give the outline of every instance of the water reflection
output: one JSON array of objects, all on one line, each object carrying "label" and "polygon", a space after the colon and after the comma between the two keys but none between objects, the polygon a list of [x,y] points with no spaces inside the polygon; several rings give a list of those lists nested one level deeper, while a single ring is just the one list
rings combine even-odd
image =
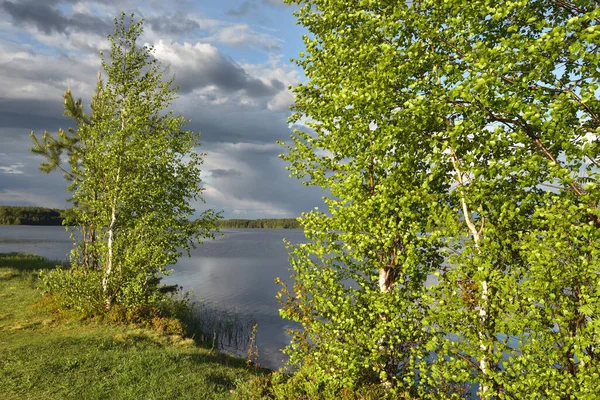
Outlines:
[{"label": "water reflection", "polygon": [[[292,327],[291,323],[280,318],[278,311],[279,305],[275,297],[279,287],[273,282],[276,276],[289,283],[288,252],[283,241],[283,237],[295,244],[304,240],[303,232],[298,230],[255,230],[224,230],[226,237],[206,242],[192,251],[191,258],[183,256],[174,267],[174,272],[162,281],[166,284],[178,284],[188,291],[192,291],[196,297],[229,309],[233,309],[256,320],[258,324],[257,344],[259,348],[259,361],[264,367],[277,368],[283,364],[284,357],[280,350],[290,342],[285,329]],[[63,226],[0,226],[0,252],[27,252],[62,261],[66,260],[73,244]]]},{"label": "water reflection", "polygon": [[259,348],[259,361],[264,367],[277,368],[283,364],[284,357],[280,350],[290,342],[286,330],[293,326],[290,322],[281,319],[278,312],[279,306],[275,296],[279,288],[274,282],[274,277],[281,277],[284,281],[289,282],[288,259],[288,252],[283,241],[284,236],[293,243],[303,242],[304,236],[301,231],[291,230],[225,230],[226,238],[208,242],[192,251],[192,258],[183,257],[178,262],[173,273],[162,281],[166,284],[178,284],[198,297],[215,304],[235,309],[240,313],[250,317],[258,322],[257,344]]},{"label": "water reflection", "polygon": [[70,250],[73,248],[71,239],[63,226],[0,226],[0,253],[15,252],[22,252],[36,254],[52,260],[63,261],[67,261]]}]

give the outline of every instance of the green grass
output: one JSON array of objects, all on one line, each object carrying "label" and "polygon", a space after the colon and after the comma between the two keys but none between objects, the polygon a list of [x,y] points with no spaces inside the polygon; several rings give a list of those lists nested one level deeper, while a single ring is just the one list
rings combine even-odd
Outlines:
[{"label": "green grass", "polygon": [[253,378],[258,373],[246,367],[243,360],[196,346],[192,340],[174,336],[166,336],[147,330],[74,321],[56,316],[42,305],[42,297],[35,287],[38,269],[51,268],[56,264],[36,256],[12,253],[0,255],[0,383],[0,399],[133,399],[225,399],[233,397],[236,386]]}]

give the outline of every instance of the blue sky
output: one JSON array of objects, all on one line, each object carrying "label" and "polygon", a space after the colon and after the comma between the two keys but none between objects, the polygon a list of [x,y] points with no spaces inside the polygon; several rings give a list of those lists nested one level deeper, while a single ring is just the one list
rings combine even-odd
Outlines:
[{"label": "blue sky", "polygon": [[0,204],[63,207],[67,196],[63,179],[59,172],[47,175],[38,171],[40,158],[29,153],[29,132],[42,133],[72,126],[72,122],[62,116],[62,95],[68,87],[88,105],[100,64],[99,52],[108,48],[106,37],[112,30],[114,17],[125,11],[145,20],[145,30],[142,41],[155,47],[155,56],[175,74],[180,96],[174,105],[175,111],[192,120],[189,127],[202,133],[202,151],[207,152],[203,171],[206,205],[197,205],[223,210],[225,217],[259,218],[296,216],[321,204],[322,193],[317,189],[306,187],[288,176],[284,163],[276,156],[284,150],[274,142],[277,138],[285,139],[291,134],[286,119],[294,97],[287,87],[303,80],[303,73],[289,60],[303,50],[302,36],[305,32],[292,14],[294,8],[278,0],[165,1],[89,0],[0,0],[0,117]]}]

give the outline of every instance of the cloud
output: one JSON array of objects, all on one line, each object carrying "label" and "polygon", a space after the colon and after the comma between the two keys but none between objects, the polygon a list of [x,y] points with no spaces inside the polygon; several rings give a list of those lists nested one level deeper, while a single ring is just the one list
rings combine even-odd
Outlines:
[{"label": "cloud", "polygon": [[[86,54],[77,56],[62,54],[54,56],[43,55],[29,49],[25,51],[8,42],[0,41],[0,84],[3,88],[3,92],[0,97],[42,99],[59,98],[68,87],[72,88],[75,94],[83,95],[90,94],[93,89],[97,72],[101,68],[99,56]],[[2,104],[1,110],[6,110],[11,104]],[[25,112],[31,112],[31,108],[27,108]]]},{"label": "cloud", "polygon": [[192,44],[188,42],[182,44],[160,40],[155,46],[155,56],[164,63],[170,65],[169,72],[176,74],[176,82],[182,93],[213,86],[218,88],[224,93],[232,93],[242,91],[250,97],[260,97],[273,96],[285,87],[277,78],[267,82],[252,77],[239,65],[229,58],[224,56],[217,48],[207,43],[199,43]]},{"label": "cloud", "polygon": [[6,166],[2,165],[0,165],[0,173],[4,174],[13,175],[20,175],[24,173],[22,169],[24,165],[23,163],[19,162],[14,164]]},{"label": "cloud", "polygon": [[279,7],[285,7],[290,6],[283,1],[285,0],[263,0],[263,4],[270,6]]},{"label": "cloud", "polygon": [[178,111],[192,119],[188,128],[202,133],[201,139],[203,143],[245,143],[253,143],[261,146],[265,144],[273,144],[277,138],[286,138],[290,135],[287,126],[287,112],[273,112],[265,108],[254,105],[245,105],[237,103],[229,99],[223,103],[209,104],[194,93],[179,100],[177,106]]},{"label": "cloud", "polygon": [[57,199],[54,193],[45,194],[41,194],[39,190],[35,189],[19,190],[12,190],[0,189],[0,205],[24,205],[54,208],[65,208],[65,203]]},{"label": "cloud", "polygon": [[297,71],[289,65],[284,65],[277,57],[272,57],[264,64],[244,65],[245,70],[254,76],[260,76],[264,79],[278,80],[285,89],[280,91],[270,99],[267,105],[267,109],[274,111],[287,111],[294,101],[294,97],[292,91],[287,88],[292,87],[300,82],[300,77]]},{"label": "cloud", "polygon": [[67,183],[60,173],[45,174],[39,171],[39,164],[44,159],[29,152],[30,143],[29,130],[13,128],[0,128],[0,148],[3,152],[0,156],[0,204],[12,205],[25,204],[39,206],[62,207],[66,205],[65,199],[69,196],[66,190]]},{"label": "cloud", "polygon": [[238,9],[231,9],[227,10],[226,14],[231,16],[238,17],[242,17],[248,15],[251,9],[257,9],[257,6],[255,2],[251,1],[244,1],[240,6]]},{"label": "cloud", "polygon": [[237,210],[238,214],[243,213],[248,216],[255,218],[260,215],[294,216],[288,208],[281,208],[278,204],[268,201],[262,201],[254,200],[248,197],[240,198],[235,198],[230,196],[226,193],[220,191],[213,187],[207,187],[203,195],[209,205],[215,205],[214,208],[224,210],[226,214],[233,214],[233,210]]},{"label": "cloud", "polygon": [[209,172],[213,178],[234,177],[238,177],[243,175],[240,171],[233,169],[210,169]]},{"label": "cloud", "polygon": [[321,203],[321,198],[324,193],[320,188],[308,188],[302,185],[298,180],[290,179],[285,168],[286,163],[277,156],[284,150],[279,144],[229,143],[219,143],[206,146],[208,154],[205,158],[205,164],[210,171],[215,166],[227,165],[229,169],[237,170],[239,174],[228,174],[217,179],[207,178],[204,183],[207,189],[205,196],[210,206],[225,210],[226,216],[234,213],[246,215],[250,218],[256,218],[268,216],[275,217],[295,217]]},{"label": "cloud", "polygon": [[158,17],[150,17],[145,19],[149,27],[154,31],[158,33],[164,33],[177,35],[179,34],[186,33],[201,29],[214,28],[219,24],[214,21],[203,21],[201,24],[200,20],[188,18],[180,14],[175,15],[166,15]]},{"label": "cloud", "polygon": [[24,204],[64,207],[69,194],[66,190],[67,183],[60,172],[45,174],[37,170],[42,158],[29,153],[29,131],[34,130],[39,134],[73,126],[75,122],[63,116],[62,94],[69,86],[76,97],[82,97],[84,106],[88,107],[100,65],[98,50],[109,47],[105,36],[112,31],[112,17],[123,9],[145,19],[143,42],[155,46],[155,57],[169,67],[164,76],[176,75],[175,84],[180,86],[179,98],[172,105],[175,112],[193,120],[187,128],[202,132],[200,151],[208,151],[202,171],[207,205],[197,204],[199,209],[212,208],[225,210],[225,216],[243,215],[248,218],[284,216],[294,217],[321,204],[322,191],[317,188],[306,188],[297,180],[289,178],[284,163],[277,155],[285,150],[273,141],[290,136],[286,120],[293,97],[287,87],[301,81],[300,72],[283,60],[284,44],[276,16],[286,13],[275,8],[267,10],[268,26],[257,26],[258,15],[253,8],[263,5],[262,0],[248,0],[239,4],[229,15],[244,19],[236,23],[212,18],[199,10],[205,3],[123,0],[0,0],[0,85],[3,89],[0,96],[0,204]]},{"label": "cloud", "polygon": [[225,44],[233,47],[244,48],[250,47],[251,48],[258,49],[270,52],[280,50],[283,48],[284,41],[269,34],[256,31],[246,24],[236,24],[234,25],[226,26],[220,29],[215,33],[205,39],[205,40],[210,42],[213,41]]},{"label": "cloud", "polygon": [[[166,65],[170,64],[167,76],[174,73],[176,77],[175,83],[180,86],[180,99],[174,103],[176,111],[194,119],[193,129],[204,131],[203,140],[224,141],[273,142],[276,138],[287,137],[285,120],[291,99],[286,87],[297,80],[297,72],[273,59],[266,64],[238,64],[215,47],[206,43],[168,43],[160,40],[155,47],[155,55]],[[19,47],[14,44],[0,41],[0,84],[4,88],[0,98],[0,126],[50,130],[65,126],[70,120],[63,117],[62,93],[70,87],[75,96],[83,98],[86,107],[95,87],[97,71],[101,69],[99,57],[95,55],[49,55],[39,54],[27,47]]]},{"label": "cloud", "polygon": [[68,16],[59,11],[50,4],[37,1],[21,1],[17,3],[9,1],[4,1],[1,5],[2,9],[17,23],[32,25],[45,34],[75,32],[104,32],[109,33],[112,29],[112,22],[108,20],[90,14],[77,12]]}]

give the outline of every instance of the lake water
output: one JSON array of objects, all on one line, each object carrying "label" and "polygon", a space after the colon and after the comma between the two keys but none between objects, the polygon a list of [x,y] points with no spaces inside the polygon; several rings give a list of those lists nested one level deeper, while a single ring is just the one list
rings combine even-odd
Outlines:
[{"label": "lake water", "polygon": [[[166,284],[180,284],[186,291],[192,291],[194,296],[227,308],[237,310],[240,314],[251,317],[258,322],[258,332],[256,340],[259,350],[259,361],[262,366],[270,368],[278,368],[283,364],[284,356],[280,351],[290,341],[285,329],[294,326],[291,322],[280,318],[278,312],[279,305],[275,297],[278,288],[273,279],[280,276],[285,282],[289,276],[288,250],[283,242],[284,237],[294,244],[305,240],[302,230],[234,229],[222,230],[226,237],[204,243],[192,251],[192,257],[183,256],[174,267],[174,273],[162,280]],[[72,243],[64,227],[26,226],[0,226],[0,252],[26,252],[57,260],[67,260]]]}]

